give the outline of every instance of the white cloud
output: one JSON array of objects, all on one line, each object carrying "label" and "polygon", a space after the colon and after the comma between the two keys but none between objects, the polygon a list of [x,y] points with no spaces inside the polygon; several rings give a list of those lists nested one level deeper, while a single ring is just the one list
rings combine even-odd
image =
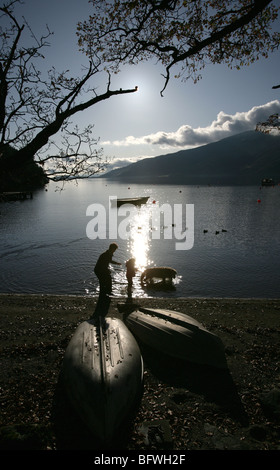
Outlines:
[{"label": "white cloud", "polygon": [[277,99],[264,105],[254,107],[246,112],[238,112],[233,115],[227,114],[222,111],[218,114],[216,119],[209,126],[205,127],[193,128],[188,125],[184,125],[174,132],[165,132],[161,131],[148,135],[140,137],[128,136],[123,140],[102,142],[103,145],[112,145],[118,147],[122,146],[147,145],[156,145],[165,148],[171,147],[180,148],[187,148],[194,147],[217,141],[228,136],[246,131],[255,129],[257,123],[266,120],[271,114],[280,113],[280,103]]},{"label": "white cloud", "polygon": [[108,163],[106,167],[106,172],[110,171],[114,169],[119,169],[123,167],[127,166],[140,160],[140,159],[149,158],[151,157],[147,156],[140,156],[142,157],[128,158],[113,158],[109,159]]}]

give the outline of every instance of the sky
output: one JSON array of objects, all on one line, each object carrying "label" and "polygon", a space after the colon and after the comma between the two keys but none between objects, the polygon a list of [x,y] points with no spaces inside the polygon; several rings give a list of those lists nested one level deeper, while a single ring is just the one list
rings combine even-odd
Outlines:
[{"label": "sky", "polygon": [[[163,67],[152,62],[134,66],[126,66],[120,74],[112,76],[111,89],[138,87],[138,91],[132,94],[115,96],[74,117],[73,122],[81,127],[94,123],[94,136],[99,139],[105,155],[115,167],[136,161],[141,158],[157,156],[209,143],[240,132],[254,129],[257,122],[265,120],[269,115],[280,111],[280,91],[271,87],[280,83],[280,49],[267,59],[262,59],[249,67],[245,67],[238,71],[229,69],[226,65],[207,65],[203,72],[202,78],[196,85],[190,80],[183,82],[179,79],[171,78],[163,97],[159,94],[164,84]],[[50,68],[53,64],[60,71],[68,69],[74,73],[80,73],[81,65],[87,65],[87,58],[78,50],[76,31],[77,22],[86,19],[92,10],[92,5],[86,0],[26,0],[18,10],[18,18],[23,14],[37,36],[44,31],[46,23],[54,34],[50,40],[50,46],[45,52],[44,66]],[[101,80],[96,91],[105,92],[107,84],[106,80]],[[0,0],[1,5],[6,1]]]}]

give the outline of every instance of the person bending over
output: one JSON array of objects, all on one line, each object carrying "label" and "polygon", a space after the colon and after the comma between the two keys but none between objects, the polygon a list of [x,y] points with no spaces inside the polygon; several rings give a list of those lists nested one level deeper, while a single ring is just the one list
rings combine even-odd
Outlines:
[{"label": "person bending over", "polygon": [[109,265],[111,264],[120,265],[122,264],[112,259],[115,251],[117,250],[118,246],[116,243],[111,243],[108,250],[101,254],[98,259],[94,269],[95,274],[98,278],[100,286],[100,296],[107,295],[112,295],[112,279],[110,270]]}]

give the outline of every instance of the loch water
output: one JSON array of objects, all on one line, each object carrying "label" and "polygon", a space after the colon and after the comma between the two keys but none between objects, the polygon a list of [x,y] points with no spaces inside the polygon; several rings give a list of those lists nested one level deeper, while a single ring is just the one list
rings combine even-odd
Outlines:
[{"label": "loch water", "polygon": [[[123,265],[112,269],[113,283],[113,292],[116,297],[127,295],[125,260],[135,256],[138,269],[132,292],[133,297],[155,297],[248,298],[279,298],[280,274],[280,186],[271,187],[249,186],[213,186],[147,185],[120,183],[95,178],[74,183],[67,183],[61,191],[62,186],[51,182],[46,189],[34,192],[32,199],[0,203],[0,293],[61,294],[96,296],[99,289],[94,267],[98,257],[114,240],[119,247],[113,257]],[[172,287],[164,290],[156,286],[148,290],[140,284],[140,274],[147,266],[169,266],[177,270],[178,275]],[[115,198],[139,197],[149,196],[148,203],[125,213],[114,207]],[[175,221],[175,206],[178,211]],[[193,207],[193,226],[191,213]],[[154,218],[155,212],[160,218]],[[186,240],[185,248],[181,245]],[[163,204],[167,211],[163,211]]]}]

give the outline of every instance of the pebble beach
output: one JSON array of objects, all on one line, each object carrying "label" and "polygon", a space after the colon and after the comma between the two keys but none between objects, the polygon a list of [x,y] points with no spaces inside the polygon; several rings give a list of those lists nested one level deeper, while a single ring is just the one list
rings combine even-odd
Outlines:
[{"label": "pebble beach", "polygon": [[[143,396],[138,410],[132,420],[128,437],[117,449],[132,451],[267,451],[280,450],[280,355],[280,299],[262,299],[145,298],[137,300],[137,304],[143,307],[166,308],[190,315],[220,337],[224,344],[228,369],[223,371],[188,363],[180,364],[161,357],[144,348],[142,352],[145,367]],[[0,388],[1,399],[0,430],[0,450],[46,450],[50,451],[91,449],[91,441],[71,436],[70,424],[57,426],[57,392],[60,370],[66,348],[78,324],[91,317],[96,307],[97,298],[78,296],[0,294],[0,345],[1,365]],[[121,317],[117,304],[127,299],[112,298],[107,315]],[[158,436],[152,436],[151,429],[158,431]]]}]

